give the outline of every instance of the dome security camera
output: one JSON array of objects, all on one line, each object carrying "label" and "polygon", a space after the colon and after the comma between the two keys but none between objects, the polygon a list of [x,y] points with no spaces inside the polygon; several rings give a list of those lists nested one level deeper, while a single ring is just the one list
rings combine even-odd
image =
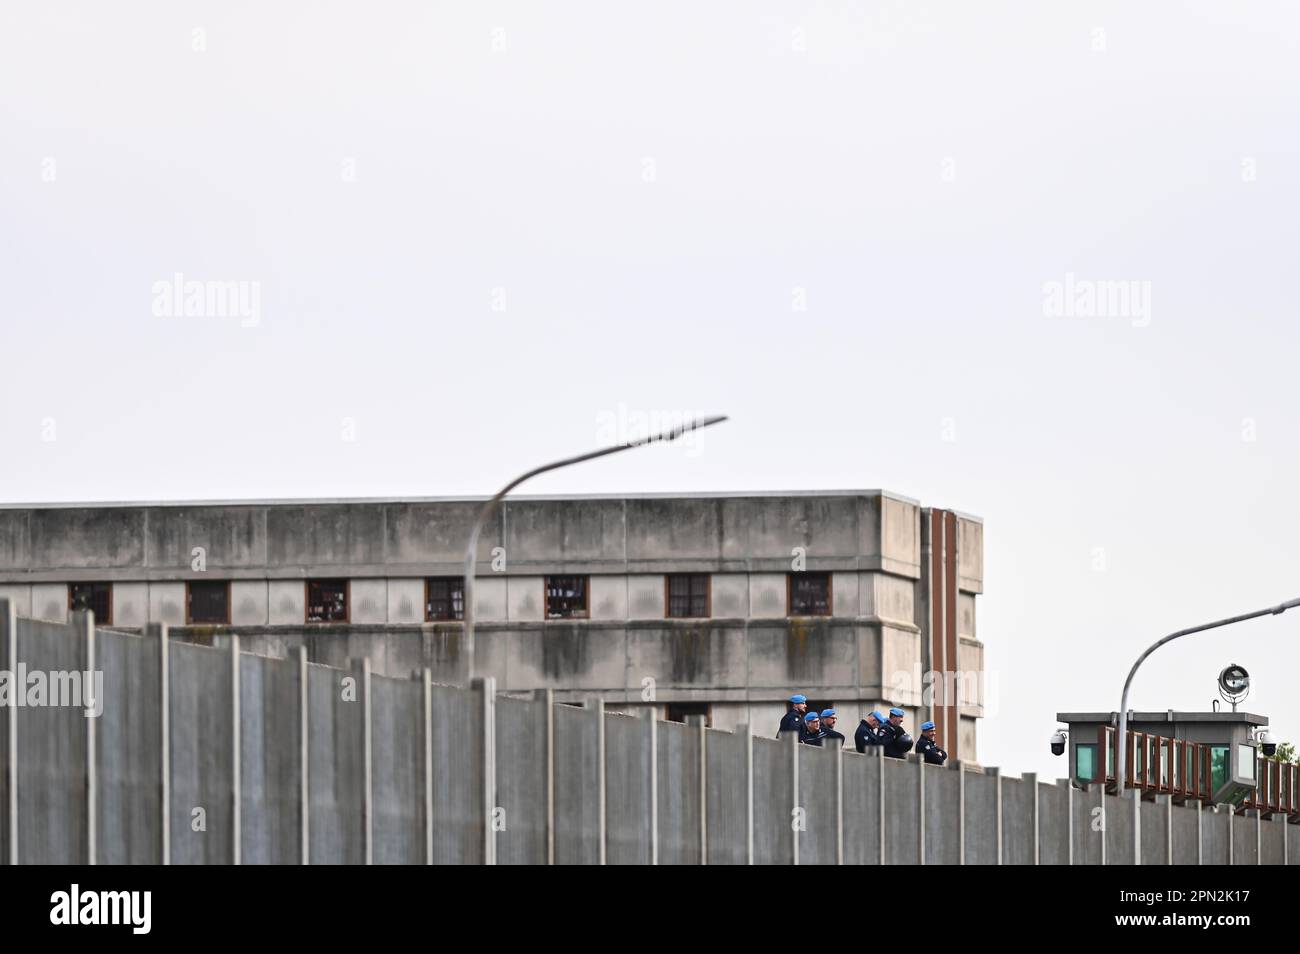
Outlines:
[{"label": "dome security camera", "polygon": [[1277,747],[1277,743],[1273,739],[1271,732],[1266,729],[1259,732],[1256,739],[1259,742],[1262,754],[1267,758],[1271,758],[1275,756]]},{"label": "dome security camera", "polygon": [[1058,730],[1051,735],[1050,741],[1051,751],[1054,756],[1060,756],[1064,754],[1068,735],[1066,731],[1062,730]]}]

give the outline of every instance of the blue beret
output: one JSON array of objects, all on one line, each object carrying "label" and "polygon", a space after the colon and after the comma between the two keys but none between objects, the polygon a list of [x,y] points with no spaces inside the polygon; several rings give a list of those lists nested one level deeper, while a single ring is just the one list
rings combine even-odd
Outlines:
[{"label": "blue beret", "polygon": [[871,716],[876,717],[877,721],[882,723],[886,721],[885,717],[878,710],[871,712]]},{"label": "blue beret", "polygon": [[895,707],[890,709],[890,716],[905,716],[905,712],[901,708]]},{"label": "blue beret", "polygon": [[797,704],[806,703],[806,696],[799,694],[794,694],[790,699],[791,703]]},{"label": "blue beret", "polygon": [[921,727],[922,731],[927,731],[935,728],[935,723],[931,721],[926,721],[928,722],[923,723]]},{"label": "blue beret", "polygon": [[821,715],[823,718],[828,717],[832,717],[836,715],[834,708],[829,708],[822,711]]},{"label": "blue beret", "polygon": [[819,714],[815,711],[810,711],[805,715],[804,720],[807,722],[817,720],[819,719]]}]

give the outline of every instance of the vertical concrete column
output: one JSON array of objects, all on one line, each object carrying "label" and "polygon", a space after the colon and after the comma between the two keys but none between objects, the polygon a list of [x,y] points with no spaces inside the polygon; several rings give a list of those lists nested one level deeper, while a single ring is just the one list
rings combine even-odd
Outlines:
[{"label": "vertical concrete column", "polygon": [[547,865],[555,865],[556,818],[555,779],[555,713],[554,690],[545,688],[542,693],[546,716],[546,825]]},{"label": "vertical concrete column", "polygon": [[1262,864],[1262,812],[1256,809],[1254,813],[1256,824],[1256,861],[1257,865]]},{"label": "vertical concrete column", "polygon": [[434,861],[433,802],[433,756],[432,683],[432,675],[430,667],[424,667],[422,674],[422,721],[424,760],[424,824],[426,865],[432,865]]},{"label": "vertical concrete column", "polygon": [[918,779],[918,865],[925,865],[925,829],[926,825],[925,804],[925,766],[923,758],[916,757],[914,753],[908,755],[908,759],[915,759],[917,765]]},{"label": "vertical concrete column", "polygon": [[607,864],[607,829],[606,784],[605,725],[605,706],[603,698],[596,700],[593,710],[597,723],[597,747],[598,807],[599,865]]},{"label": "vertical concrete column", "polygon": [[702,717],[698,718],[699,756],[699,778],[700,850],[701,865],[708,865],[708,809],[707,786],[707,729],[706,720]]},{"label": "vertical concrete column", "polygon": [[995,782],[995,827],[996,849],[996,864],[1001,866],[1004,862],[1003,829],[1003,781],[999,767],[985,768],[985,774],[994,776]]},{"label": "vertical concrete column", "polygon": [[[10,865],[18,865],[18,792],[17,697],[15,692],[10,694],[9,704],[5,708],[5,728],[8,758],[5,768],[7,775],[7,803],[4,807],[7,842],[7,857],[3,860]],[[5,656],[4,669],[14,673],[17,669],[17,625],[16,608],[10,599],[0,599],[0,638]]]},{"label": "vertical concrete column", "polygon": [[1066,861],[1067,865],[1074,865],[1074,813],[1073,809],[1074,797],[1074,788],[1067,779],[1058,781],[1058,786],[1064,787],[1066,794],[1065,801],[1067,824],[1067,842]]},{"label": "vertical concrete column", "polygon": [[841,745],[835,748],[835,759],[834,772],[836,792],[836,865],[844,865],[844,771],[843,767],[844,747]]},{"label": "vertical concrete column", "polygon": [[1106,794],[1104,785],[1097,785],[1100,811],[1101,830],[1100,853],[1100,864],[1104,866],[1108,863],[1108,852],[1107,843],[1108,839],[1106,823]]},{"label": "vertical concrete column", "polygon": [[170,740],[170,682],[169,659],[169,633],[167,623],[149,623],[143,628],[146,640],[158,640],[159,682],[160,769],[159,788],[161,865],[170,865],[171,821]]},{"label": "vertical concrete column", "polygon": [[241,864],[241,837],[242,825],[241,782],[242,776],[241,753],[241,720],[240,659],[240,640],[238,634],[232,634],[230,640],[232,727],[231,733],[232,743],[232,854],[233,864],[237,866]]},{"label": "vertical concrete column", "polygon": [[[1142,865],[1141,836],[1141,792],[1136,789],[1130,789],[1125,792],[1126,796],[1132,795],[1133,809],[1133,865]],[[1102,787],[1104,792],[1104,784]]]},{"label": "vertical concrete column", "polygon": [[1166,812],[1165,825],[1166,835],[1166,851],[1165,864],[1172,866],[1174,862],[1173,839],[1173,801],[1172,796],[1163,796]]},{"label": "vertical concrete column", "polygon": [[1033,856],[1032,865],[1040,865],[1040,815],[1038,777],[1036,773],[1022,773],[1021,777],[1022,785],[1027,788],[1030,794],[1031,802],[1032,834]]},{"label": "vertical concrete column", "polygon": [[[87,843],[86,864],[94,866],[97,862],[97,825],[96,718],[86,718],[86,819]],[[95,627],[93,611],[75,611],[72,615],[72,629],[84,648],[83,683],[83,697],[88,690],[87,681],[91,687],[89,691],[93,692],[93,673],[95,669]]]},{"label": "vertical concrete column", "polygon": [[959,855],[959,865],[965,865],[966,795],[966,773],[963,763],[958,760],[952,763],[958,773],[958,788],[959,800],[958,823]]},{"label": "vertical concrete column", "polygon": [[645,711],[648,739],[649,765],[648,780],[648,823],[650,857],[649,864],[658,865],[659,841],[658,816],[658,763],[657,740],[657,723],[655,707],[647,707]]},{"label": "vertical concrete column", "polygon": [[363,736],[362,740],[363,788],[362,798],[363,816],[364,864],[369,865],[373,864],[373,804],[371,674],[370,659],[367,657],[353,663],[353,671],[359,676],[358,683],[362,687],[363,701]]},{"label": "vertical concrete column", "polygon": [[799,807],[799,740],[797,731],[785,733],[790,754],[790,759],[792,778],[792,799],[790,817],[791,821],[792,847],[791,864],[797,866],[799,862],[799,826],[794,824]]},{"label": "vertical concrete column", "polygon": [[1227,806],[1228,855],[1227,865],[1235,865],[1235,846],[1234,842],[1235,834],[1234,827],[1235,815],[1235,811],[1231,806]]},{"label": "vertical concrete column", "polygon": [[301,854],[301,865],[310,865],[310,776],[309,755],[310,751],[309,698],[309,680],[307,650],[305,646],[298,646],[300,721],[300,770],[299,793]]},{"label": "vertical concrete column", "polygon": [[1197,828],[1197,865],[1203,865],[1203,814],[1202,816],[1203,803],[1197,798],[1195,805]]},{"label": "vertical concrete column", "polygon": [[745,741],[746,816],[746,865],[754,865],[754,789],[753,766],[753,737],[749,723],[744,723],[736,727],[737,732],[742,733]]},{"label": "vertical concrete column", "polygon": [[870,755],[879,759],[878,768],[878,826],[879,864],[884,865],[886,857],[886,826],[885,803],[885,790],[884,777],[887,763],[883,755],[883,746],[876,745],[867,750]]}]

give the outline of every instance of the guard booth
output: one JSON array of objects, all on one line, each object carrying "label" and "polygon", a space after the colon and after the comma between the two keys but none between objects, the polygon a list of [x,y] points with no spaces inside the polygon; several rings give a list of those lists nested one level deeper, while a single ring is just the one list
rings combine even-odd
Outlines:
[{"label": "guard booth", "polygon": [[[1139,790],[1146,796],[1168,794],[1177,802],[1197,799],[1208,805],[1229,804],[1238,809],[1255,808],[1268,814],[1279,813],[1300,822],[1300,767],[1263,758],[1254,734],[1269,723],[1266,717],[1244,712],[1130,712],[1124,788]],[[1083,788],[1104,784],[1108,790],[1116,790],[1116,738],[1117,712],[1095,713],[1058,713],[1057,719],[1067,724],[1071,783]]]}]

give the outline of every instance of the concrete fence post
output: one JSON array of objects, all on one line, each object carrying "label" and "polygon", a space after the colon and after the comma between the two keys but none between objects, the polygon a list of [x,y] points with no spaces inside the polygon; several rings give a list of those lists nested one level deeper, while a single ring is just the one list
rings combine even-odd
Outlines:
[{"label": "concrete fence post", "polygon": [[[9,705],[5,707],[5,741],[9,756],[5,761],[5,787],[8,791],[4,808],[5,845],[8,849],[8,856],[4,859],[6,864],[18,864],[18,693],[9,693]],[[18,672],[18,613],[12,599],[0,599],[0,645],[4,652],[4,668],[6,672]]]},{"label": "concrete fence post", "polygon": [[1100,832],[1101,836],[1100,845],[1100,864],[1104,866],[1108,864],[1108,848],[1107,843],[1108,839],[1107,830],[1106,800],[1105,785],[1097,785],[1100,811],[1099,817],[1101,824]]},{"label": "concrete fence post", "polygon": [[1198,866],[1203,864],[1203,803],[1198,798],[1195,802],[1195,806],[1197,829],[1197,859],[1196,863]]},{"label": "concrete fence post", "polygon": [[159,682],[159,728],[160,763],[159,795],[161,836],[160,841],[161,865],[171,865],[171,790],[170,767],[170,689],[169,630],[166,623],[148,623],[144,630],[146,638],[158,640]]},{"label": "concrete fence post", "polygon": [[424,811],[425,861],[426,865],[432,865],[434,860],[433,804],[434,800],[433,755],[432,682],[432,673],[430,667],[424,667],[422,674],[422,721],[424,760]]},{"label": "concrete fence post", "polygon": [[546,717],[546,837],[547,865],[555,865],[556,821],[555,774],[555,706],[553,689],[544,689],[541,696],[545,707]]},{"label": "concrete fence post", "polygon": [[658,802],[658,772],[657,721],[654,707],[647,707],[645,711],[648,739],[649,766],[648,777],[648,805],[649,865],[658,865],[659,849]]},{"label": "concrete fence post", "polygon": [[[98,720],[94,718],[86,718],[86,821],[87,843],[86,863],[92,866],[97,864],[97,823],[96,724]],[[91,690],[93,694],[93,674],[95,670],[95,626],[93,610],[73,611],[71,623],[73,631],[84,647],[84,658],[83,679],[90,679]],[[87,691],[83,682],[83,695]]]},{"label": "concrete fence post", "polygon": [[598,811],[599,865],[607,864],[607,817],[606,794],[606,767],[605,704],[603,698],[596,700],[593,710],[597,723],[597,762],[598,784]]},{"label": "concrete fence post", "polygon": [[362,791],[364,864],[369,865],[373,864],[373,803],[371,673],[370,661],[368,657],[353,662],[353,671],[358,675],[363,697],[362,763],[363,767],[363,793]]},{"label": "concrete fence post", "polygon": [[[1234,823],[1235,819],[1235,811],[1231,806],[1227,806],[1228,855],[1227,865],[1235,865],[1235,845],[1234,841],[1235,837]],[[1218,806],[1216,806],[1216,811],[1218,810]]]},{"label": "concrete fence post", "polygon": [[918,772],[918,864],[924,866],[926,862],[925,855],[926,800],[925,795],[925,767],[924,758],[909,753],[908,758],[915,758]]},{"label": "concrete fence post", "polygon": [[1133,807],[1133,864],[1141,866],[1142,862],[1141,841],[1141,792],[1136,789],[1130,789],[1126,794],[1132,793]]},{"label": "concrete fence post", "polygon": [[1029,790],[1031,801],[1032,836],[1032,865],[1040,865],[1040,815],[1038,777],[1036,773],[1022,773],[1021,778],[1022,785]]},{"label": "concrete fence post", "polygon": [[231,683],[232,687],[231,701],[232,785],[232,863],[237,866],[242,864],[241,851],[242,812],[241,791],[242,767],[241,762],[241,700],[240,677],[240,640],[238,634],[231,634],[230,641]]},{"label": "concrete fence post", "polygon": [[1066,863],[1072,866],[1074,862],[1074,811],[1073,807],[1074,801],[1074,787],[1068,780],[1062,780],[1057,784],[1064,787],[1066,795],[1065,799],[1067,823],[1067,840]]},{"label": "concrete fence post", "polygon": [[708,739],[707,730],[707,721],[701,716],[698,723],[699,753],[699,777],[700,853],[701,865],[708,865],[708,832],[707,743]]},{"label": "concrete fence post", "polygon": [[483,854],[483,864],[496,865],[496,785],[495,680],[492,676],[474,679],[472,686],[481,693],[482,750],[483,764],[482,814],[484,827]]},{"label": "concrete fence post", "polygon": [[996,767],[985,768],[985,774],[993,776],[995,780],[995,815],[996,865],[1004,865],[1003,826],[1003,786],[1000,768]]},{"label": "concrete fence post", "polygon": [[795,866],[799,866],[799,825],[795,823],[799,809],[799,736],[797,732],[785,732],[790,751],[792,787],[792,798],[790,820],[792,846],[791,863]]},{"label": "concrete fence post", "polygon": [[1256,865],[1262,864],[1262,812],[1257,809],[1254,812],[1256,823]]},{"label": "concrete fence post", "polygon": [[[7,775],[7,803],[4,807],[7,832],[8,865],[17,865],[19,860],[18,844],[19,830],[18,795],[18,746],[17,723],[18,710],[16,693],[11,693],[6,712],[7,764],[5,768]],[[18,661],[16,608],[12,600],[4,599],[0,601],[0,618],[5,656],[5,669],[11,672],[17,672]]]},{"label": "concrete fence post", "polygon": [[307,650],[305,646],[298,646],[300,726],[300,765],[299,798],[301,865],[310,865],[310,774],[309,755],[310,751],[309,698],[309,676]]},{"label": "concrete fence post", "polygon": [[878,759],[878,831],[878,847],[879,863],[884,866],[886,859],[886,824],[885,801],[885,782],[884,778],[887,762],[883,755],[883,746],[876,745],[871,747],[868,751],[872,756]]},{"label": "concrete fence post", "polygon": [[1172,796],[1164,796],[1166,811],[1165,825],[1166,831],[1166,851],[1165,864],[1170,866],[1174,865],[1173,837],[1173,809],[1174,805]]},{"label": "concrete fence post", "polygon": [[844,865],[844,746],[841,744],[835,748],[835,758],[834,771],[836,795],[836,865]]},{"label": "concrete fence post", "polygon": [[754,789],[753,766],[753,737],[750,725],[746,723],[737,726],[736,732],[742,732],[745,743],[745,761],[744,765],[746,794],[746,865],[754,865]]},{"label": "concrete fence post", "polygon": [[966,850],[965,845],[966,817],[966,772],[962,761],[955,761],[953,764],[958,774],[958,819],[959,865],[965,865]]}]

